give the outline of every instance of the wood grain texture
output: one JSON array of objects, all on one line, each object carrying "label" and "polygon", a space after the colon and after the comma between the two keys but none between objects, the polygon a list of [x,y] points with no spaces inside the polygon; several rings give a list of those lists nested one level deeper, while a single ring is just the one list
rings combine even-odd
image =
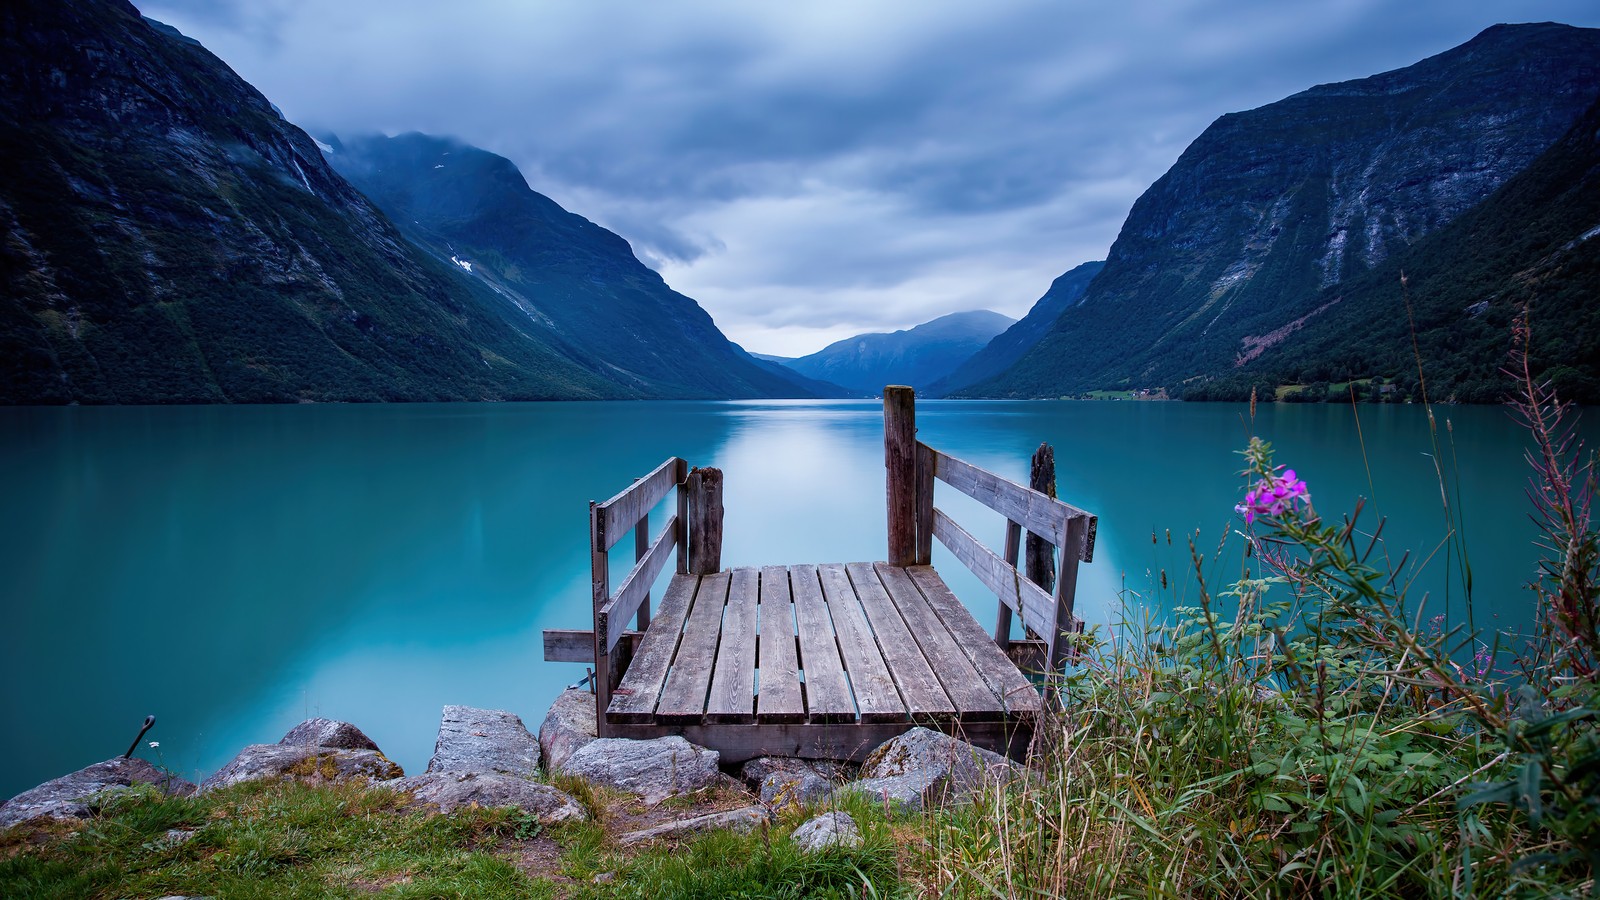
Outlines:
[{"label": "wood grain texture", "polygon": [[677,460],[674,456],[663,462],[650,473],[608,500],[598,505],[605,542],[603,547],[609,551],[642,518],[661,501],[677,482]]},{"label": "wood grain texture", "polygon": [[[542,635],[543,657],[546,662],[593,663],[593,631],[574,629],[544,629]],[[617,646],[628,645],[630,652],[635,652],[643,634],[637,631],[625,631]]]},{"label": "wood grain texture", "polygon": [[[1048,540],[1029,531],[1026,541],[1024,570],[1027,578],[1048,592],[1054,589],[1056,571],[1054,548]],[[1054,449],[1047,443],[1041,443],[1030,461],[1030,489],[1051,498],[1057,498]]]},{"label": "wood grain texture", "polygon": [[651,628],[639,642],[632,661],[607,707],[609,720],[613,722],[648,722],[653,720],[662,689],[677,652],[683,626],[699,584],[699,579],[693,576],[676,575],[671,580],[664,594]]},{"label": "wood grain texture", "polygon": [[[1013,716],[1035,716],[1043,706],[1040,694],[1004,653],[991,641],[987,640],[981,628],[932,567],[911,567],[906,570],[932,609],[951,632],[957,644],[967,655],[977,673],[1004,703],[1006,711]],[[1015,646],[1031,645],[1020,640]]]},{"label": "wood grain texture", "polygon": [[757,721],[765,723],[795,723],[804,721],[806,715],[800,682],[796,630],[788,568],[781,566],[763,567],[760,574],[759,604]]},{"label": "wood grain texture", "polygon": [[720,571],[724,516],[723,501],[723,474],[720,469],[707,467],[691,470],[686,480],[690,520],[688,530],[690,543],[688,565],[690,574],[707,575]]},{"label": "wood grain texture", "polygon": [[610,650],[648,596],[649,589],[665,566],[675,543],[677,533],[675,517],[665,524],[645,554],[628,574],[614,596],[602,601],[596,616],[596,629],[606,637],[605,649]]},{"label": "wood grain texture", "polygon": [[657,710],[657,720],[664,722],[701,722],[704,716],[709,686],[715,660],[723,613],[730,586],[730,574],[726,571],[702,577],[686,620],[676,656],[663,688]]},{"label": "wood grain texture", "polygon": [[845,566],[841,564],[828,564],[817,567],[829,613],[832,617],[840,651],[854,696],[859,717],[862,722],[898,721],[907,718],[907,710],[859,601]]},{"label": "wood grain texture", "polygon": [[[928,723],[951,720],[956,716],[958,708],[945,691],[929,660],[924,655],[921,644],[911,633],[899,610],[889,596],[873,565],[869,563],[853,563],[845,567],[897,688],[913,721]],[[991,696],[990,705],[999,707]]]},{"label": "wood grain texture", "polygon": [[916,507],[915,518],[916,540],[915,565],[930,565],[933,536],[933,516],[935,481],[935,450],[920,442],[916,443]]},{"label": "wood grain texture", "polygon": [[916,433],[913,389],[906,386],[891,385],[885,387],[883,393],[884,435],[888,540],[888,562],[902,566],[915,563],[917,555],[916,514]]},{"label": "wood grain texture", "polygon": [[[931,607],[906,569],[879,563],[871,567],[929,667],[962,722],[997,721],[1004,717],[1004,704],[976,670],[972,661],[940,617]],[[852,579],[857,577],[857,568],[851,567]],[[862,572],[860,577],[865,578],[870,573]],[[879,630],[880,640],[885,632]]]},{"label": "wood grain texture", "polygon": [[1055,618],[1056,602],[1051,596],[1023,578],[1017,570],[980,543],[940,510],[935,509],[935,536],[1003,602],[1021,616],[1023,624],[1042,634],[1053,629]]},{"label": "wood grain texture", "polygon": [[[647,739],[676,734],[695,744],[717,750],[724,764],[740,763],[761,756],[778,756],[863,761],[881,744],[916,726],[909,722],[847,726],[810,724],[698,725],[617,725],[616,737]],[[953,724],[944,727],[948,732],[977,746],[998,752],[1020,761],[1024,756],[1033,733],[1031,722]]]},{"label": "wood grain texture", "polygon": [[760,571],[747,566],[730,570],[731,581],[706,708],[706,722],[741,723],[754,722],[758,600]]},{"label": "wood grain texture", "polygon": [[809,721],[816,723],[833,723],[854,721],[855,710],[831,616],[822,589],[816,566],[798,565],[790,568],[790,582],[795,611],[798,635],[799,661],[804,676],[804,697]]}]

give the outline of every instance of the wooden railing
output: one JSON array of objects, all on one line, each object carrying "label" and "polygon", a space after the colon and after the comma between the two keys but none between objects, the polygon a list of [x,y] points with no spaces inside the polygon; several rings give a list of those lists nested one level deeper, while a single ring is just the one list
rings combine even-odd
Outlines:
[{"label": "wooden railing", "polygon": [[[1019,615],[1029,638],[1042,641],[1040,667],[1058,671],[1067,659],[1069,647],[1062,635],[1083,631],[1083,622],[1073,614],[1079,562],[1091,562],[1097,524],[1097,517],[1061,501],[1044,491],[1020,485],[915,440],[914,393],[910,387],[890,386],[884,389],[885,441],[889,560],[894,565],[930,565],[932,541],[936,538],[1000,600],[994,639],[1004,649],[1011,650],[1011,614]],[[1007,518],[1005,556],[995,553],[934,504],[934,484],[937,479]],[[1052,577],[1041,570],[1026,576],[1016,568],[1024,530],[1060,555]],[[1053,453],[1048,483],[1054,484]]]},{"label": "wooden railing", "polygon": [[[606,502],[589,504],[593,628],[589,631],[551,629],[543,632],[546,661],[595,662],[594,685],[600,710],[605,708],[651,618],[650,590],[676,549],[676,573],[710,574],[720,570],[722,523],[721,472],[715,468],[691,469],[685,460],[673,456]],[[631,531],[634,535],[634,562],[615,591],[611,590],[611,550]],[[649,513],[677,488],[675,511],[652,537]],[[608,727],[603,717],[597,723],[604,737]]]}]

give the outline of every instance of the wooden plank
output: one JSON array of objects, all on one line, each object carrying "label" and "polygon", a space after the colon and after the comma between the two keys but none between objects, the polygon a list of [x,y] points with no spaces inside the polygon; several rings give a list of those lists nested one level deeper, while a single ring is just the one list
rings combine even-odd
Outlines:
[{"label": "wooden plank", "polygon": [[757,721],[765,723],[802,722],[806,718],[800,679],[794,615],[788,568],[781,566],[763,567],[760,574],[759,604]]},{"label": "wooden plank", "polygon": [[[997,603],[997,618],[993,637],[996,644],[1003,649],[1009,645],[1012,626],[1012,610],[1003,600]],[[1019,524],[1008,520],[1004,548],[1004,561],[1015,569],[1018,558],[1021,529]]]},{"label": "wooden plank", "polygon": [[702,722],[720,633],[724,607],[730,586],[730,572],[721,572],[702,577],[685,624],[679,646],[656,709],[657,722]]},{"label": "wooden plank", "polygon": [[[912,567],[905,570],[921,591],[928,604],[950,631],[959,647],[966,653],[978,674],[1005,703],[1008,715],[1028,717],[1036,716],[1042,708],[1042,700],[1037,690],[996,645],[988,639],[981,628],[932,567]],[[1029,642],[1016,642],[1015,646],[1027,646]]]},{"label": "wooden plank", "polygon": [[720,571],[724,515],[723,502],[723,473],[717,468],[697,468],[686,477],[685,489],[689,495],[689,541],[688,569],[692,574],[705,575]]},{"label": "wooden plank", "polygon": [[591,562],[592,630],[594,643],[592,653],[596,668],[594,683],[597,714],[597,736],[608,737],[606,716],[602,715],[609,705],[612,689],[621,675],[620,659],[612,659],[606,639],[606,629],[600,619],[601,606],[610,598],[608,548],[605,542],[604,517],[599,506],[591,501],[589,505]]},{"label": "wooden plank", "polygon": [[721,637],[718,646],[706,709],[706,722],[741,723],[754,723],[758,596],[760,572],[756,568],[742,567],[731,570],[731,586],[723,618]]},{"label": "wooden plank", "polygon": [[677,536],[675,517],[666,523],[647,552],[628,574],[614,596],[602,602],[596,616],[596,632],[604,635],[607,641],[604,650],[613,647],[647,596],[649,589],[665,566]]},{"label": "wooden plank", "polygon": [[645,515],[664,498],[677,481],[677,458],[669,458],[650,473],[598,506],[605,543],[603,548],[610,550]]},{"label": "wooden plank", "polygon": [[[1048,592],[1054,589],[1056,568],[1053,548],[1047,540],[1030,532],[1026,541],[1026,565],[1024,570],[1027,578]],[[1056,497],[1056,476],[1054,450],[1048,443],[1041,443],[1030,461],[1030,489],[1052,498]],[[1016,560],[1008,554],[1007,559],[1015,566]]]},{"label": "wooden plank", "polygon": [[790,577],[798,634],[799,664],[803,673],[805,702],[809,721],[816,723],[848,722],[855,720],[855,711],[833,625],[815,566],[803,565],[790,567]]},{"label": "wooden plank", "polygon": [[[542,635],[545,662],[593,663],[593,631],[573,629],[544,629]],[[617,646],[627,645],[629,653],[635,652],[644,633],[636,631],[625,631]]]},{"label": "wooden plank", "polygon": [[680,575],[689,573],[688,558],[688,523],[689,519],[688,492],[684,487],[689,470],[688,462],[678,457],[675,461],[675,476],[679,489],[676,493],[677,536],[676,571]]},{"label": "wooden plank", "polygon": [[[1055,607],[1055,627],[1046,640],[1049,650],[1049,665],[1052,672],[1061,672],[1068,660],[1070,647],[1060,637],[1066,633],[1080,633],[1083,629],[1083,622],[1074,615],[1075,596],[1078,576],[1079,561],[1068,553],[1064,558],[1054,597]],[[1081,534],[1090,524],[1086,519],[1078,518],[1069,523],[1069,540],[1082,540]]]},{"label": "wooden plank", "polygon": [[[904,623],[962,722],[996,721],[1004,717],[1004,703],[976,671],[971,660],[939,616],[931,607],[905,568],[879,563],[872,567]],[[852,577],[856,578],[857,570],[851,566]]]},{"label": "wooden plank", "polygon": [[609,702],[607,717],[612,723],[653,721],[655,710],[678,647],[683,625],[701,580],[693,576],[676,575],[671,580],[663,596],[650,630],[642,638],[624,677]]},{"label": "wooden plank", "polygon": [[[649,516],[647,514],[641,517],[634,530],[635,534],[635,563],[636,567],[643,559],[651,546],[649,536]],[[651,614],[650,596],[647,590],[638,608],[635,627],[641,631],[647,630]],[[673,527],[673,540],[676,541],[676,528]]]},{"label": "wooden plank", "polygon": [[[924,722],[947,721],[956,717],[960,709],[946,692],[922,648],[888,594],[873,565],[869,563],[852,563],[845,567],[873,631],[876,641],[913,721]],[[998,700],[990,696],[987,705],[998,710]]]},{"label": "wooden plank", "polygon": [[916,564],[926,565],[931,563],[931,547],[933,539],[933,521],[935,450],[919,441],[916,445]]},{"label": "wooden plank", "polygon": [[1053,627],[1056,605],[1050,595],[1022,577],[1017,570],[980,543],[941,510],[935,509],[935,536],[1004,603],[1021,615],[1024,625],[1043,634]]},{"label": "wooden plank", "polygon": [[844,565],[829,564],[818,567],[818,573],[833,622],[840,652],[855,699],[860,722],[900,721],[908,717],[907,709],[896,687],[894,678],[885,660]]},{"label": "wooden plank", "polygon": [[917,544],[916,525],[916,432],[913,388],[901,385],[890,385],[883,388],[884,439],[888,538],[888,560],[896,566],[916,563]]},{"label": "wooden plank", "polygon": [[[847,727],[823,724],[690,725],[616,725],[617,736],[636,739],[648,739],[676,734],[695,744],[717,750],[725,764],[739,763],[761,756],[776,756],[863,761],[881,744],[915,727],[913,722],[858,724]],[[1031,722],[1011,722],[958,724],[947,726],[949,732],[977,746],[1005,754],[1015,760],[1023,759],[1033,732]]]},{"label": "wooden plank", "polygon": [[[1022,486],[940,451],[934,451],[936,477],[1058,547],[1067,546],[1067,520],[1079,516],[1093,518],[1090,514],[1049,496]],[[1086,561],[1092,556],[1092,541],[1080,544],[1072,551]]]}]

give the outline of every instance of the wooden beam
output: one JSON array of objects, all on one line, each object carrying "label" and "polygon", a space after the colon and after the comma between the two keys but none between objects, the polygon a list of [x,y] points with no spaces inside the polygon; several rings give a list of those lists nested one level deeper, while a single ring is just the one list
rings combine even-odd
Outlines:
[{"label": "wooden beam", "polygon": [[[1076,517],[1095,517],[1059,500],[1029,489],[940,451],[934,451],[936,477],[1058,547],[1067,546],[1067,520]],[[1092,555],[1092,543],[1081,543],[1070,551],[1086,562]]]},{"label": "wooden beam", "polygon": [[[718,751],[724,764],[743,762],[761,756],[773,756],[862,761],[883,743],[915,727],[912,722],[842,725],[833,724],[726,724],[702,725],[616,724],[611,727],[616,736],[640,740],[679,734],[692,743]],[[1031,722],[1018,722],[945,724],[939,728],[977,746],[1004,754],[1015,760],[1023,759],[1033,732]]]},{"label": "wooden beam", "polygon": [[724,513],[723,504],[723,474],[720,469],[707,467],[693,469],[686,478],[685,490],[688,495],[689,520],[688,529],[690,543],[688,558],[689,574],[708,575],[720,571]]},{"label": "wooden beam", "polygon": [[[635,566],[642,562],[651,545],[649,537],[649,517],[647,512],[638,522],[634,529],[635,537]],[[651,605],[650,596],[647,590],[638,608],[635,627],[641,631],[647,630],[651,615]],[[676,541],[676,529],[674,525],[671,537]]]},{"label": "wooden beam", "polygon": [[678,648],[684,622],[700,581],[696,576],[676,575],[670,581],[663,595],[655,621],[638,646],[634,658],[607,708],[607,717],[610,723],[650,721],[653,717],[664,684]]},{"label": "wooden beam", "polygon": [[1051,596],[1023,578],[1016,569],[979,542],[941,510],[934,509],[935,535],[960,561],[1006,604],[1021,616],[1024,624],[1038,631],[1048,631],[1053,623],[1056,605]]},{"label": "wooden beam", "polygon": [[688,540],[689,502],[686,484],[689,468],[686,460],[677,457],[675,461],[675,481],[678,487],[676,492],[677,520],[677,536],[676,573],[680,575],[689,574],[688,562],[689,544]]},{"label": "wooden beam", "polygon": [[[1025,572],[1028,579],[1048,592],[1054,589],[1056,571],[1054,548],[1047,539],[1031,532],[1027,535],[1025,554],[1026,563]],[[1053,448],[1047,443],[1042,443],[1032,456],[1030,467],[1030,489],[1053,499],[1057,497],[1055,459]]]},{"label": "wooden beam", "polygon": [[[1012,611],[1002,598],[998,605],[996,622],[993,638],[995,643],[1002,649],[1008,648],[1011,642],[1012,618]],[[1015,569],[1018,559],[1021,527],[1018,523],[1008,520],[1004,546],[1004,561]]]},{"label": "wooden beam", "polygon": [[[1070,648],[1067,641],[1061,640],[1062,634],[1081,633],[1084,627],[1083,622],[1075,616],[1074,611],[1079,562],[1072,554],[1064,554],[1062,569],[1055,587],[1054,602],[1055,607],[1054,626],[1051,634],[1047,636],[1050,670],[1056,672],[1061,671],[1068,660]],[[1084,518],[1078,517],[1069,522],[1069,541],[1082,541],[1084,532],[1091,524]]]},{"label": "wooden beam", "polygon": [[609,550],[653,508],[660,502],[677,482],[677,458],[669,458],[650,473],[598,506],[601,516],[601,524],[605,541],[604,548]]},{"label": "wooden beam", "polygon": [[918,565],[930,565],[933,536],[933,520],[935,451],[920,441],[916,445],[916,513],[915,517],[916,539],[916,557]]},{"label": "wooden beam", "polygon": [[913,388],[891,384],[883,389],[884,433],[888,543],[887,561],[893,566],[915,565],[917,559],[916,508],[916,433]]},{"label": "wooden beam", "polygon": [[[545,629],[542,634],[545,662],[582,663],[592,664],[594,660],[593,649],[593,631],[574,629]],[[635,651],[642,637],[642,631],[625,631],[619,642],[619,646],[626,646],[631,653]]]},{"label": "wooden beam", "polygon": [[609,703],[612,688],[620,677],[620,660],[613,660],[608,652],[610,648],[605,639],[606,630],[600,619],[601,606],[610,598],[608,554],[609,545],[605,543],[605,517],[599,505],[591,502],[589,506],[591,541],[591,580],[593,611],[593,642],[592,657],[596,666],[594,682],[597,710],[597,737],[609,737],[604,713]]},{"label": "wooden beam", "polygon": [[596,616],[596,632],[606,638],[604,649],[608,651],[614,646],[648,594],[649,589],[663,569],[675,542],[677,533],[675,518],[665,524],[654,541],[641,559],[630,571],[614,596],[602,601]]}]

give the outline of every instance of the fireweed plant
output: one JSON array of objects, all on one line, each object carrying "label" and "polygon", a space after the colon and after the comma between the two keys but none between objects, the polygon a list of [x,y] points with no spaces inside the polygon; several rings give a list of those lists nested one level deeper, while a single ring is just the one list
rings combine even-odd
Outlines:
[{"label": "fireweed plant", "polygon": [[[1391,564],[1377,523],[1363,522],[1364,503],[1335,519],[1312,507],[1312,488],[1292,470],[1275,464],[1271,445],[1256,437],[1244,451],[1243,493],[1231,531],[1245,548],[1227,588],[1212,589],[1225,545],[1208,555],[1189,537],[1190,578],[1150,580],[1179,598],[1168,621],[1137,613],[1146,598],[1125,591],[1123,621],[1084,637],[1077,663],[1060,680],[1054,721],[1041,726],[1036,778],[930,822],[919,852],[949,896],[1594,896],[1600,855],[1600,540],[1589,514],[1597,467],[1572,436],[1571,411],[1532,377],[1521,355],[1512,360],[1519,392],[1511,407],[1532,438],[1530,496],[1543,539],[1532,636],[1475,635],[1428,609],[1428,597],[1408,598],[1404,557]],[[999,836],[1000,852],[980,840]]]}]

